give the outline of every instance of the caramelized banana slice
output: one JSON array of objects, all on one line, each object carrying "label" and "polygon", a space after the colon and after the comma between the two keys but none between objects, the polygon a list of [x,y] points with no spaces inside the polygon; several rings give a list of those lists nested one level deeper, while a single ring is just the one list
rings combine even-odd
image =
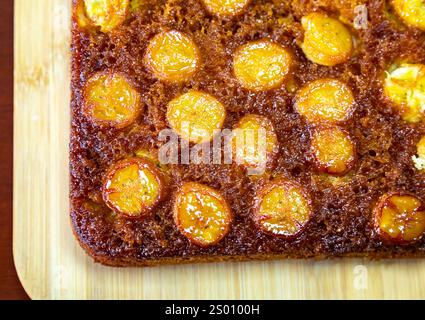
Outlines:
[{"label": "caramelized banana slice", "polygon": [[296,98],[296,108],[299,113],[307,118],[308,121],[313,122],[320,122],[325,121],[335,123],[342,122],[348,119],[351,115],[355,102],[354,97],[349,87],[344,83],[335,79],[319,79],[308,84],[299,91]]},{"label": "caramelized banana slice", "polygon": [[84,2],[86,14],[93,24],[100,27],[102,32],[106,33],[111,31],[124,22],[127,16],[129,9],[130,0],[83,0]]},{"label": "caramelized banana slice", "polygon": [[144,216],[150,212],[161,199],[164,194],[164,185],[162,175],[153,163],[146,159],[140,158],[132,158],[118,162],[112,166],[108,172],[103,187],[103,198],[106,204],[113,210],[126,216],[135,218]]},{"label": "caramelized banana slice", "polygon": [[89,79],[85,85],[83,94],[84,100],[83,112],[94,122],[101,125],[110,125],[119,128],[123,128],[131,124],[140,113],[140,95],[127,78],[120,74],[111,72],[101,72],[95,74]]},{"label": "caramelized banana slice", "polygon": [[349,31],[342,23],[335,19],[331,18],[324,14],[318,13],[312,13],[302,18],[301,20],[302,26],[305,32],[304,36],[304,40],[301,46],[304,53],[308,59],[315,63],[326,66],[334,66],[349,60],[353,51],[353,42],[352,37]]},{"label": "caramelized banana slice", "polygon": [[84,29],[92,25],[92,23],[88,17],[87,17],[85,5],[84,0],[78,0],[74,8],[74,13],[76,20],[77,23],[80,28]]},{"label": "caramelized banana slice", "polygon": [[273,125],[269,119],[263,116],[252,114],[250,114],[243,117],[238,123],[234,131],[233,143],[232,143],[235,162],[240,165],[248,167],[256,167],[266,165],[267,161],[273,158],[276,154],[278,150],[278,140]]},{"label": "caramelized banana slice", "polygon": [[420,122],[424,118],[425,110],[425,65],[421,64],[409,64],[405,63],[387,73],[384,85],[384,91],[386,95],[398,108],[398,110],[405,121],[412,123]]},{"label": "caramelized banana slice", "polygon": [[255,91],[269,90],[280,86],[289,72],[292,62],[291,54],[284,48],[278,44],[268,40],[252,41],[244,45],[237,50],[234,55],[234,73],[241,85],[247,89]]},{"label": "caramelized banana slice", "polygon": [[242,12],[247,5],[251,0],[203,0],[204,3],[207,8],[211,13],[223,16],[231,16],[236,15]]},{"label": "caramelized banana slice", "polygon": [[298,235],[303,229],[306,224],[309,220],[312,212],[309,198],[305,194],[302,188],[297,184],[291,181],[283,179],[279,179],[268,184],[257,194],[257,200],[254,212],[254,220],[257,225],[263,232],[276,236],[288,238],[292,238]]},{"label": "caramelized banana slice", "polygon": [[215,244],[222,240],[229,231],[232,219],[232,213],[226,201],[219,192],[207,186],[192,182],[184,184],[180,189],[175,200],[174,213],[175,222],[180,232],[188,238],[192,242],[200,246],[207,247]]},{"label": "caramelized banana slice", "polygon": [[423,136],[417,145],[417,155],[413,156],[412,159],[416,168],[419,170],[425,170],[425,136]]},{"label": "caramelized banana slice", "polygon": [[392,0],[393,7],[397,13],[404,21],[407,24],[425,31],[425,2],[422,0]]},{"label": "caramelized banana slice", "polygon": [[311,148],[316,161],[316,165],[319,170],[326,173],[338,175],[342,175],[348,172],[352,167],[356,159],[355,146],[346,131],[338,127],[333,127],[323,128],[324,127],[314,130],[314,131],[311,143]]},{"label": "caramelized banana slice", "polygon": [[189,80],[199,67],[200,59],[200,55],[197,45],[187,36],[180,32],[173,30],[161,33],[153,38],[148,46],[145,58],[145,62],[157,78],[161,80],[176,82]]},{"label": "caramelized banana slice", "polygon": [[186,140],[195,143],[201,143],[210,141],[214,135],[214,130],[218,130],[222,128],[226,115],[225,107],[216,99],[212,95],[197,91],[191,91],[173,100],[168,104],[167,119],[172,129],[178,133],[182,137]]},{"label": "caramelized banana slice", "polygon": [[385,240],[400,244],[413,242],[418,240],[425,234],[425,207],[422,201],[414,195],[396,192],[384,195],[379,200],[374,210],[375,227],[380,236]]}]

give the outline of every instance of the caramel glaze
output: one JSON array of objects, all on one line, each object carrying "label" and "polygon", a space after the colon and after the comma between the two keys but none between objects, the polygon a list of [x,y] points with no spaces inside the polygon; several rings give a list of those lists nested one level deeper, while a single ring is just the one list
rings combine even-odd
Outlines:
[{"label": "caramel glaze", "polygon": [[[368,30],[351,30],[356,39],[356,50],[349,62],[330,68],[317,65],[307,60],[298,46],[303,36],[300,20],[303,15],[318,10],[336,16],[341,13],[351,20],[352,8],[347,7],[347,1],[254,1],[242,14],[232,18],[222,18],[209,14],[199,0],[150,1],[136,12],[131,13],[126,22],[110,34],[79,28],[74,15],[72,33],[72,121],[70,150],[71,196],[71,216],[75,234],[84,248],[98,261],[110,265],[144,265],[190,261],[286,257],[300,258],[305,257],[364,256],[372,258],[403,256],[425,256],[425,239],[407,246],[387,245],[380,240],[373,228],[372,210],[381,194],[394,190],[410,192],[425,200],[425,175],[414,169],[411,158],[415,153],[415,146],[425,131],[425,124],[408,124],[402,121],[383,95],[382,80],[385,71],[394,61],[405,60],[415,63],[425,63],[425,33],[406,26],[385,13],[384,0],[371,0],[368,5],[370,20]],[[217,97],[228,109],[224,128],[233,128],[241,117],[249,113],[264,115],[272,120],[279,140],[279,153],[270,171],[272,176],[283,175],[300,183],[312,197],[313,216],[299,237],[290,241],[264,234],[255,227],[251,217],[255,192],[269,177],[250,179],[237,165],[170,165],[171,195],[184,180],[200,182],[219,190],[228,201],[235,216],[230,232],[221,242],[207,249],[190,243],[176,228],[172,215],[173,196],[160,204],[150,217],[140,220],[131,220],[119,217],[102,203],[101,188],[105,173],[115,161],[128,157],[141,148],[159,148],[158,132],[167,127],[165,115],[167,102],[190,89],[202,90]],[[237,83],[232,70],[232,54],[242,43],[267,37],[292,50],[296,60],[290,86],[298,89],[310,81],[322,78],[337,78],[347,83],[356,97],[355,111],[350,119],[342,124],[356,143],[358,159],[345,184],[332,185],[315,172],[310,147],[309,124],[294,111],[295,93],[284,85],[279,89],[255,93],[245,90]],[[142,112],[135,124],[123,130],[93,125],[82,113],[82,91],[84,83],[94,73],[103,70],[116,70],[124,73],[133,80],[142,96]],[[188,82],[174,84],[157,81],[143,63],[144,52],[150,39],[160,30],[176,29],[192,37],[202,53],[201,69]]]}]

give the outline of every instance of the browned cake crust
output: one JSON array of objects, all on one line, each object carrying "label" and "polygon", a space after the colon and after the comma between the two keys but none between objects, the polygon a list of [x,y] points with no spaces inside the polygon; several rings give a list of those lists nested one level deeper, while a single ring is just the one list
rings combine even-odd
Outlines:
[{"label": "browned cake crust", "polygon": [[[242,14],[232,18],[220,18],[207,12],[199,0],[148,1],[111,34],[78,27],[74,10],[72,30],[72,121],[70,151],[71,198],[71,220],[75,235],[82,246],[97,262],[113,266],[139,266],[173,263],[286,258],[325,258],[347,256],[364,256],[369,258],[425,256],[425,239],[406,245],[388,244],[380,239],[373,225],[373,208],[381,195],[391,191],[408,191],[425,201],[425,174],[414,168],[412,157],[416,152],[416,143],[425,133],[425,123],[412,124],[402,121],[384,96],[381,79],[393,61],[404,60],[425,63],[425,33],[417,29],[404,27],[388,14],[383,0],[369,0],[369,27],[364,30],[350,30],[356,38],[356,50],[349,61],[333,67],[320,66],[309,61],[297,45],[304,37],[299,19],[309,12],[318,11],[352,20],[354,1],[293,1],[263,0],[253,1]],[[227,114],[223,128],[232,128],[245,114],[254,113],[266,116],[273,121],[279,143],[279,151],[272,173],[290,178],[304,187],[312,200],[312,217],[301,234],[290,240],[263,233],[255,226],[252,217],[256,191],[270,178],[251,179],[238,165],[171,165],[169,173],[169,197],[155,208],[153,214],[141,219],[128,219],[111,211],[102,201],[102,187],[105,174],[113,163],[132,156],[140,148],[159,149],[158,133],[167,127],[166,108],[168,102],[189,89],[201,90],[214,96],[226,106]],[[253,93],[241,87],[234,78],[232,67],[232,54],[243,43],[267,37],[293,51],[295,60],[292,85],[296,90],[312,80],[329,77],[342,80],[352,89],[356,102],[354,114],[342,125],[349,133],[357,148],[357,159],[346,183],[334,186],[313,168],[310,148],[310,124],[294,110],[295,90],[288,90],[286,86],[268,91]],[[202,247],[190,242],[175,226],[172,210],[175,190],[185,181],[199,182],[218,190],[228,202],[234,216],[229,233],[218,243],[209,247]],[[133,124],[123,129],[94,125],[83,113],[83,86],[94,72],[112,70],[126,74],[141,95],[142,111]],[[186,83],[168,83],[155,79],[142,61],[150,39],[160,31],[170,29],[179,30],[190,36],[198,46],[202,55],[201,68]]]}]

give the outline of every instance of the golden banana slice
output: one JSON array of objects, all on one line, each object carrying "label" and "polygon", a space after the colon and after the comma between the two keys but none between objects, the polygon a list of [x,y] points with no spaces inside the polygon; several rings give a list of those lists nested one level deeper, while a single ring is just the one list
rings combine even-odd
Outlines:
[{"label": "golden banana slice", "polygon": [[150,42],[148,46],[145,58],[145,63],[157,78],[164,81],[179,82],[189,80],[199,67],[200,61],[200,55],[198,47],[191,38],[180,32],[175,30],[158,33]]},{"label": "golden banana slice", "polygon": [[417,153],[416,155],[412,157],[412,159],[417,170],[425,170],[425,136],[423,136],[417,145]]},{"label": "golden banana slice", "polygon": [[92,22],[87,16],[84,0],[78,0],[74,8],[74,13],[78,26],[82,29],[83,29],[87,28],[93,24]]},{"label": "golden banana slice", "polygon": [[386,96],[395,104],[403,119],[408,122],[415,123],[422,121],[424,119],[425,109],[425,65],[421,64],[411,64],[406,63],[394,68],[387,73],[384,85],[384,91]]},{"label": "golden banana slice", "polygon": [[269,40],[260,40],[247,43],[239,48],[234,55],[234,73],[239,82],[244,88],[255,91],[260,91],[269,90],[280,86],[289,73],[292,62],[292,57],[288,50],[284,48],[280,45]]},{"label": "golden banana slice", "polygon": [[113,210],[125,216],[135,218],[144,216],[150,212],[158,203],[164,195],[165,188],[162,175],[155,165],[147,159],[143,158],[132,158],[118,162],[113,165],[108,172],[103,187],[103,198],[106,204]]},{"label": "golden banana slice", "polygon": [[243,117],[238,123],[234,131],[233,144],[232,142],[234,159],[237,164],[249,167],[257,167],[266,165],[276,154],[278,150],[278,140],[272,122],[267,118],[263,116],[254,114],[250,114]]},{"label": "golden banana slice", "polygon": [[422,0],[392,0],[393,6],[396,12],[403,20],[406,24],[420,29],[425,31],[425,2]]},{"label": "golden banana slice", "polygon": [[216,14],[222,16],[231,16],[236,15],[242,12],[251,0],[203,0],[204,3],[207,8],[211,13]]},{"label": "golden banana slice", "polygon": [[191,182],[183,184],[176,197],[174,208],[174,219],[177,226],[181,233],[188,238],[191,242],[204,247],[211,246],[217,243],[223,239],[229,231],[232,220],[232,213],[226,201],[219,192],[207,186],[198,183]]},{"label": "golden banana slice", "polygon": [[304,36],[304,40],[301,46],[304,53],[309,60],[320,65],[329,66],[334,66],[349,60],[353,51],[353,41],[349,30],[341,22],[322,13],[312,13],[303,17],[301,21],[303,28],[305,32]]},{"label": "golden banana slice", "polygon": [[354,165],[356,158],[355,146],[346,131],[338,127],[322,127],[314,130],[311,143],[311,148],[315,159],[316,167],[321,171],[329,174],[342,175],[348,172]]},{"label": "golden banana slice", "polygon": [[102,32],[106,33],[111,31],[123,23],[125,20],[129,11],[130,0],[83,0],[84,2],[86,15],[89,18],[93,25],[100,27]]},{"label": "golden banana slice", "polygon": [[83,93],[84,99],[83,113],[94,122],[101,125],[110,125],[119,128],[123,128],[131,124],[136,119],[140,112],[140,95],[129,80],[123,75],[119,73],[109,72],[100,72],[95,74],[86,82]]},{"label": "golden banana slice", "polygon": [[415,196],[407,193],[397,192],[383,195],[379,200],[374,210],[374,219],[375,227],[379,235],[385,240],[398,244],[410,243],[418,240],[425,234],[425,207],[423,202]]},{"label": "golden banana slice", "polygon": [[311,122],[325,122],[337,123],[345,121],[351,116],[355,102],[351,89],[344,83],[335,79],[330,79],[321,79],[311,82],[302,88],[297,94],[295,107],[300,114],[306,117],[307,120]]},{"label": "golden banana slice", "polygon": [[297,184],[291,181],[284,179],[279,179],[271,182],[259,191],[257,195],[257,199],[254,212],[254,220],[261,231],[276,236],[291,239],[297,236],[303,229],[309,220],[312,213],[310,200],[306,195],[303,189]]},{"label": "golden banana slice", "polygon": [[180,96],[173,100],[168,104],[167,115],[167,119],[172,129],[176,132],[183,138],[188,141],[196,143],[201,143],[210,141],[213,137],[215,133],[214,131],[222,128],[226,116],[226,112],[225,108],[217,99],[210,95],[199,91],[189,91],[189,92]]}]

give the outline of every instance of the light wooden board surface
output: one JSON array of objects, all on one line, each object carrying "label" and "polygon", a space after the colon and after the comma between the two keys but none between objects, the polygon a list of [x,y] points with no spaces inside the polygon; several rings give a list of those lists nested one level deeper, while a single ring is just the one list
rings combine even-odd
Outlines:
[{"label": "light wooden board surface", "polygon": [[425,260],[371,262],[351,259],[334,261],[285,261],[229,263],[177,266],[137,269],[114,269],[94,264],[84,253],[72,236],[68,215],[68,167],[70,58],[69,53],[71,0],[15,0],[15,40],[14,199],[14,257],[17,270],[23,285],[31,297],[37,299],[252,299],[278,299],[299,298],[303,299],[414,298],[425,298]]}]

